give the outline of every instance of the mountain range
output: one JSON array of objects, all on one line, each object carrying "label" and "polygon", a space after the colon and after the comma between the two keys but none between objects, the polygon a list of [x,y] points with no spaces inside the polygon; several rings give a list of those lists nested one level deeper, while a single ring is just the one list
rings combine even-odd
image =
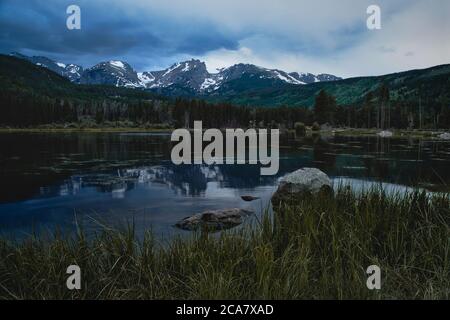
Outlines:
[{"label": "mountain range", "polygon": [[83,67],[73,64],[65,64],[60,62],[56,62],[46,57],[40,56],[33,56],[31,57],[15,52],[10,55],[22,59],[27,60],[35,64],[49,69],[56,73],[67,78],[71,81],[77,83],[83,73]]},{"label": "mountain range", "polygon": [[[28,62],[19,67],[31,78],[37,72],[29,70],[29,64],[49,70],[71,81],[66,84],[58,82],[65,90],[76,91],[97,90],[108,91],[108,95],[113,95],[114,90],[122,95],[133,96],[155,93],[159,96],[193,98],[203,99],[212,102],[227,102],[237,105],[269,107],[286,106],[297,106],[310,107],[314,105],[315,98],[320,91],[324,90],[335,97],[339,105],[360,105],[369,93],[377,93],[378,88],[383,84],[389,88],[391,101],[403,101],[409,104],[417,104],[419,100],[426,104],[441,103],[450,99],[450,65],[440,65],[425,69],[413,70],[379,76],[373,76],[342,79],[332,75],[323,74],[319,75],[290,73],[274,69],[268,69],[249,64],[238,64],[220,70],[216,73],[209,73],[204,62],[193,60],[177,63],[164,70],[138,73],[128,63],[121,61],[106,61],[87,69],[74,64],[65,64],[43,57],[29,57],[18,54],[9,55]],[[40,81],[28,81],[27,85],[34,87],[39,86]],[[9,81],[13,75],[4,73],[3,78]],[[129,90],[129,88],[139,89],[141,90]]]},{"label": "mountain range", "polygon": [[74,83],[87,84],[98,84],[111,85],[120,87],[150,89],[167,95],[208,95],[213,94],[229,83],[243,78],[250,79],[254,87],[268,86],[279,87],[286,84],[301,85],[320,82],[341,80],[337,76],[326,74],[315,75],[310,73],[287,72],[275,69],[269,69],[249,64],[237,64],[227,68],[223,68],[214,73],[208,72],[205,62],[195,59],[176,63],[164,70],[154,71],[136,72],[126,61],[114,60],[99,63],[90,68],[84,69],[79,65],[56,62],[46,57],[36,56],[28,56],[18,53],[12,53],[11,55],[31,62],[40,66],[45,67],[67,78]]}]

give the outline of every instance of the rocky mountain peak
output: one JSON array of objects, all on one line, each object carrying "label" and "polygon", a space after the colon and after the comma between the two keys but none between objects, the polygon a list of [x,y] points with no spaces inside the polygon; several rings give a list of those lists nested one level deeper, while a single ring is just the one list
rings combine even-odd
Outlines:
[{"label": "rocky mountain peak", "polygon": [[142,87],[140,80],[135,70],[127,63],[123,61],[117,60],[112,60],[108,61],[102,62],[90,68],[85,70],[81,76],[80,83],[85,84],[97,84],[114,85],[118,87],[128,87],[133,88]]},{"label": "rocky mountain peak", "polygon": [[9,55],[25,60],[30,61],[30,62],[39,66],[44,67],[51,70],[56,73],[67,78],[73,82],[79,82],[79,80],[83,71],[82,67],[78,65],[72,64],[67,65],[63,63],[54,61],[46,57],[40,56],[28,56],[15,52],[14,52]]},{"label": "rocky mountain peak", "polygon": [[177,94],[181,92],[186,92],[203,95],[217,92],[224,85],[239,79],[239,86],[260,88],[265,86],[301,85],[317,82],[341,80],[341,78],[328,74],[315,75],[310,73],[287,72],[276,69],[270,69],[246,63],[239,63],[226,68],[217,69],[218,73],[209,73],[205,63],[197,59],[192,59],[175,63],[166,69],[155,71],[146,71],[138,73],[126,62],[121,60],[112,60],[101,62],[85,70],[80,66],[73,64],[65,64],[40,56],[28,57],[19,53],[11,53],[16,57],[28,60],[68,78],[73,82],[85,84],[102,84],[133,88],[156,89],[162,93]]}]

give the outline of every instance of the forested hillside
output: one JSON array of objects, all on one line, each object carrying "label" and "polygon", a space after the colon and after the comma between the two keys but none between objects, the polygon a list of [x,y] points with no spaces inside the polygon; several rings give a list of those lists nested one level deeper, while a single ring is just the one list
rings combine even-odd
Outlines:
[{"label": "forested hillside", "polygon": [[110,86],[88,85],[81,85],[75,84],[46,68],[37,66],[27,61],[8,56],[0,55],[0,100],[2,107],[0,125],[16,127],[31,127],[44,124],[60,124],[65,126],[82,125],[86,127],[93,127],[97,125],[118,126],[147,126],[152,127],[156,125],[191,127],[194,120],[202,120],[205,126],[215,127],[234,126],[247,127],[251,123],[269,124],[275,126],[279,123],[289,122],[293,126],[294,121],[307,119],[308,111],[302,108],[285,108],[277,110],[236,107],[226,103],[209,104],[201,100],[167,99],[142,90],[130,89]]},{"label": "forested hillside", "polygon": [[220,89],[208,98],[215,100],[225,100],[234,104],[251,105],[257,105],[271,107],[283,105],[312,107],[315,101],[315,97],[322,89],[335,96],[338,105],[356,105],[362,103],[365,99],[367,94],[375,91],[383,84],[390,88],[392,101],[408,101],[418,103],[419,97],[428,102],[435,102],[449,97],[450,87],[450,65],[442,65],[427,69],[410,71],[375,77],[360,77],[328,82],[314,83],[302,86],[285,85],[281,86],[260,88],[251,86],[251,79],[239,79]]},{"label": "forested hillside", "polygon": [[[378,77],[359,78],[291,87],[275,87],[270,90],[252,86],[248,83],[237,84],[242,92],[242,98],[233,98],[237,105],[227,102],[226,93],[222,99],[215,97],[214,101],[163,97],[141,89],[131,89],[102,85],[78,85],[47,69],[14,57],[0,55],[0,98],[1,108],[0,126],[31,127],[47,124],[56,124],[66,127],[124,126],[129,127],[192,127],[193,121],[202,120],[205,127],[250,127],[294,128],[295,124],[306,125],[329,123],[334,126],[369,128],[449,129],[450,125],[450,65]],[[271,100],[273,108],[266,108]],[[241,101],[246,101],[245,106],[239,106]],[[234,91],[228,87],[228,93]]]},{"label": "forested hillside", "polygon": [[160,122],[165,119],[159,119],[155,109],[162,106],[165,102],[162,98],[148,92],[109,86],[77,85],[72,83],[67,79],[46,68],[37,66],[27,61],[8,56],[0,55],[0,93],[2,109],[0,123],[4,125],[23,126],[59,122],[76,122],[87,117],[95,118],[97,122],[106,121],[115,121],[121,119],[135,119],[140,118],[145,122]]}]

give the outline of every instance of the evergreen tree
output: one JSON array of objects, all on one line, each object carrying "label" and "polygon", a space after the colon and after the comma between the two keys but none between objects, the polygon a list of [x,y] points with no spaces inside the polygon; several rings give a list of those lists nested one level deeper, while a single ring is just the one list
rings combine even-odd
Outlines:
[{"label": "evergreen tree", "polygon": [[320,123],[327,123],[334,124],[334,118],[336,110],[336,99],[332,96],[327,94],[326,90],[321,90],[315,99],[314,112],[315,120]]}]

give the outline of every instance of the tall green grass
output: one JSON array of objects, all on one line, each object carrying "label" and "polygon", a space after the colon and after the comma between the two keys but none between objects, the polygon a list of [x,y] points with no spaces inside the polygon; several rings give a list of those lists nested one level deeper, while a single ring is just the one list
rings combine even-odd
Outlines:
[{"label": "tall green grass", "polygon": [[[386,195],[380,189],[358,194],[341,187],[333,196],[319,195],[299,200],[297,204],[283,207],[273,216],[267,213],[253,223],[237,230],[224,232],[219,235],[195,234],[188,239],[175,238],[167,245],[159,245],[150,231],[140,241],[135,237],[132,224],[126,231],[117,231],[107,228],[88,241],[81,231],[74,240],[55,235],[51,240],[35,237],[15,243],[0,239],[0,299],[7,299],[407,299],[448,299],[450,295],[450,234],[449,230],[450,202],[448,195],[432,196],[421,193]],[[71,264],[80,265],[82,274],[82,290],[69,291],[66,287],[66,268]],[[367,266],[377,264],[382,271],[382,289],[371,291],[366,288]]]}]

